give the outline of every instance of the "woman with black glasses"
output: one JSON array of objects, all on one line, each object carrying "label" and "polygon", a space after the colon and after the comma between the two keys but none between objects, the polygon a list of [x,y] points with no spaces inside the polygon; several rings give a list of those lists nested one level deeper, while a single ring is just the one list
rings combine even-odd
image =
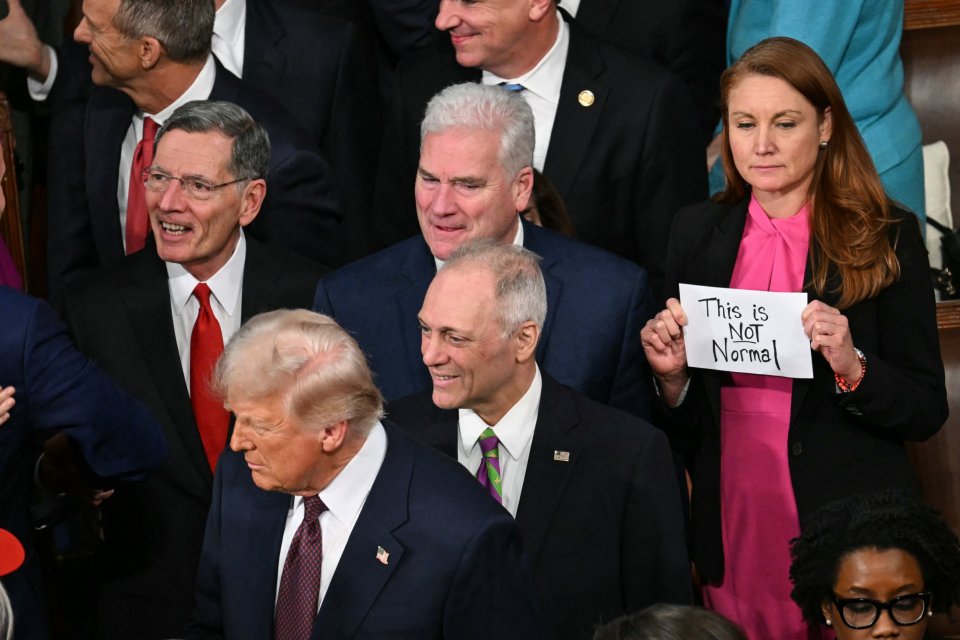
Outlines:
[{"label": "woman with black glasses", "polygon": [[834,627],[837,640],[850,640],[870,638],[928,639],[927,624],[934,611],[945,612],[960,601],[960,540],[932,509],[903,493],[885,492],[868,497],[857,496],[825,506],[812,516],[802,535],[793,540],[790,575],[794,586],[791,594],[808,621]]}]

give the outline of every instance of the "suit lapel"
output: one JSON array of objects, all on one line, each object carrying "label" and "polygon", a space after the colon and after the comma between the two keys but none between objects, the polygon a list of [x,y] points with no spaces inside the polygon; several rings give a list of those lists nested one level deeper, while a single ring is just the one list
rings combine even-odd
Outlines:
[{"label": "suit lapel", "polygon": [[[580,4],[575,21],[585,29],[595,34],[601,34],[605,32],[610,22],[615,15],[616,9],[622,0],[589,0]],[[636,0],[626,0],[629,1],[638,1]]]},{"label": "suit lapel", "polygon": [[87,121],[85,129],[86,192],[93,235],[102,261],[120,259],[123,255],[124,242],[120,227],[117,194],[121,150],[126,134],[136,110],[134,103],[124,94],[116,90],[107,88],[97,88],[87,111]]},{"label": "suit lapel", "polygon": [[[408,519],[409,488],[413,469],[413,455],[410,442],[404,439],[393,428],[387,428],[387,451],[382,465],[341,557],[313,627],[312,639],[353,637],[382,589],[402,560],[405,548],[396,533]],[[389,554],[386,563],[377,558],[378,548],[382,548]]]},{"label": "suit lapel", "polygon": [[[562,197],[568,199],[582,160],[588,156],[594,132],[599,122],[610,90],[600,79],[606,67],[598,51],[589,46],[589,42],[582,42],[580,28],[570,21],[570,44],[562,81],[561,90],[543,173],[549,177]],[[593,101],[588,107],[581,103],[581,95],[585,91],[592,93]]]},{"label": "suit lapel", "polygon": [[[567,483],[579,459],[581,444],[570,434],[579,422],[579,415],[568,391],[542,371],[543,384],[539,411],[516,519],[523,533],[524,541],[529,555],[536,563],[536,556],[544,537],[557,510]],[[560,452],[569,453],[569,461],[565,462],[555,459]]]},{"label": "suit lapel", "polygon": [[429,384],[429,374],[422,362],[418,316],[428,288],[437,271],[434,259],[425,242],[420,241],[412,248],[401,269],[408,284],[397,292],[395,302],[398,308],[401,336],[406,352],[404,362],[408,368],[407,376],[419,381],[416,388],[427,388]]},{"label": "suit lapel", "polygon": [[147,366],[146,375],[152,376],[154,385],[158,391],[172,419],[176,432],[167,436],[178,438],[187,452],[193,469],[201,475],[209,491],[212,476],[199,435],[180,361],[171,317],[169,291],[165,266],[156,254],[151,243],[145,248],[131,272],[131,279],[127,281],[121,292],[122,301]]},{"label": "suit lapel", "polygon": [[283,276],[284,270],[283,266],[269,259],[265,251],[264,246],[247,234],[245,237],[247,248],[242,287],[241,321],[245,322],[255,315],[285,306],[282,298],[282,288],[275,285]]},{"label": "suit lapel", "polygon": [[270,81],[282,78],[285,71],[285,58],[280,52],[279,44],[286,34],[276,14],[276,10],[270,1],[248,0],[245,33],[245,50],[243,70],[243,78],[250,82],[257,77]]}]

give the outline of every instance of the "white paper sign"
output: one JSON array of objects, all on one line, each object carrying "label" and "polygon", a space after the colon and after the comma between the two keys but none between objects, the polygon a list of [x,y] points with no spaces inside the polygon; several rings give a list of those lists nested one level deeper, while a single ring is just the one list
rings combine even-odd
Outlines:
[{"label": "white paper sign", "polygon": [[680,302],[688,318],[688,325],[683,329],[688,366],[741,373],[771,375],[794,378],[812,378],[812,352],[801,321],[801,313],[808,303],[807,293],[788,293],[755,291],[679,284]]}]

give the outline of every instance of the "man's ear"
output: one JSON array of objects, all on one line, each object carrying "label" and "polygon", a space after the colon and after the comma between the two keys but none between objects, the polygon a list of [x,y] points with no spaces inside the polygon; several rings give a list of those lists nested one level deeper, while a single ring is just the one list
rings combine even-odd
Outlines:
[{"label": "man's ear", "polygon": [[241,212],[238,220],[241,227],[247,226],[256,218],[261,208],[266,192],[266,182],[262,179],[253,179],[244,189],[241,198]]},{"label": "man's ear", "polygon": [[516,338],[518,346],[517,351],[517,361],[523,363],[528,361],[535,357],[536,349],[540,335],[540,328],[534,321],[528,321],[523,323],[517,333]]},{"label": "man's ear", "polygon": [[346,438],[348,430],[348,425],[346,419],[339,422],[323,427],[319,435],[324,453],[331,453],[335,452],[341,448]]},{"label": "man's ear", "polygon": [[556,0],[529,0],[530,4],[528,15],[529,18],[533,23],[541,20],[551,12],[556,12]]},{"label": "man's ear", "polygon": [[149,36],[143,36],[139,38],[138,49],[138,54],[140,61],[141,67],[144,71],[151,69],[157,65],[163,53],[163,45],[156,38]]},{"label": "man's ear", "polygon": [[522,169],[514,180],[512,187],[514,190],[515,206],[518,213],[527,210],[532,194],[534,182],[534,175],[532,167],[527,166]]}]

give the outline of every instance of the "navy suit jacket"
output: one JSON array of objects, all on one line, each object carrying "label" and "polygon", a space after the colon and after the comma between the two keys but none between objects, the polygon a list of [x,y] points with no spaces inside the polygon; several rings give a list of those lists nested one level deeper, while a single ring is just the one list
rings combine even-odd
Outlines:
[{"label": "navy suit jacket", "polygon": [[[560,381],[603,403],[613,405],[645,418],[649,414],[648,377],[638,334],[652,310],[646,272],[635,265],[599,249],[524,222],[524,246],[544,258],[541,264],[547,288],[548,312],[536,354],[541,367]],[[388,401],[431,388],[430,378],[421,356],[418,316],[425,294],[437,270],[434,259],[424,240],[419,235],[341,269],[322,279],[317,287],[314,310],[332,316],[357,339],[377,377],[377,384]]]},{"label": "navy suit jacket", "polygon": [[[659,602],[692,604],[691,573],[686,551],[681,498],[666,435],[641,419],[592,401],[544,374],[539,410],[516,518],[532,561],[539,605],[551,640],[589,640],[598,624]],[[391,403],[387,408],[391,420],[456,461],[459,435],[457,410],[438,409],[428,391]],[[568,452],[570,461],[556,461],[557,451]]]},{"label": "navy suit jacket", "polygon": [[[117,264],[82,276],[63,295],[61,310],[80,348],[120,380],[128,390],[146,403],[158,415],[170,445],[170,456],[149,479],[133,490],[113,496],[103,507],[105,585],[102,590],[99,620],[103,637],[147,639],[177,637],[183,629],[193,605],[192,595],[213,479],[198,432],[180,362],[172,323],[166,267],[150,244],[145,250],[128,257]],[[322,268],[264,246],[248,236],[243,283],[241,318],[245,320],[258,313],[272,309],[306,307]]]},{"label": "navy suit jacket", "polygon": [[14,386],[16,403],[9,421],[0,428],[0,527],[12,531],[24,545],[27,554],[24,566],[2,579],[10,594],[16,619],[16,639],[38,640],[48,638],[40,568],[32,543],[33,529],[29,514],[29,499],[33,492],[33,469],[40,452],[37,436],[50,436],[61,429],[67,434],[93,472],[101,477],[134,480],[142,478],[144,470],[159,463],[166,456],[167,444],[155,419],[141,403],[123,391],[96,365],[77,350],[67,337],[65,328],[46,303],[9,288],[0,287],[0,325],[0,386]]},{"label": "navy suit jacket", "polygon": [[[535,640],[543,637],[534,603],[533,588],[517,525],[462,468],[386,423],[387,450],[379,472],[349,538],[313,626],[312,640],[374,639]],[[291,495],[261,490],[254,485],[242,453],[227,452],[220,458],[198,577],[196,610],[189,638],[272,638],[280,546]],[[379,546],[389,554],[385,564],[376,559]]]},{"label": "navy suit jacket", "polygon": [[[51,293],[56,294],[65,279],[78,272],[118,262],[124,255],[124,243],[121,232],[117,194],[121,146],[137,106],[125,93],[108,87],[95,87],[85,109],[64,107],[51,122],[51,134],[48,259]],[[325,263],[339,254],[341,216],[336,201],[333,174],[306,134],[277,102],[267,94],[234,76],[217,63],[216,77],[210,99],[232,102],[246,109],[269,133],[271,144],[271,159],[267,193],[259,215],[247,229],[249,235],[266,243]]]},{"label": "navy suit jacket", "polygon": [[[579,238],[630,259],[647,268],[655,294],[660,292],[671,220],[678,209],[707,197],[707,183],[704,147],[697,132],[696,119],[688,89],[679,78],[640,58],[590,35],[574,21],[570,21],[570,44],[562,80],[560,96],[543,171],[565,203]],[[379,191],[376,206],[380,231],[397,234],[385,239],[395,241],[417,232],[412,189],[419,160],[420,126],[428,101],[443,88],[456,83],[481,81],[481,69],[459,67],[447,35],[434,46],[424,47],[401,62],[394,117],[385,136],[385,154],[378,181]],[[594,100],[590,106],[582,106],[579,96],[584,90],[592,92]]]},{"label": "navy suit jacket", "polygon": [[[927,257],[915,215],[896,209],[890,234],[901,269],[900,279],[875,296],[845,309],[853,342],[867,356],[867,371],[856,392],[837,394],[832,370],[821,355],[813,352],[813,379],[794,379],[786,453],[801,526],[813,511],[832,501],[885,488],[917,488],[917,482],[902,442],[930,438],[945,422],[948,410]],[[690,389],[682,405],[668,414],[663,425],[675,447],[687,454],[693,477],[692,513],[693,559],[704,581],[719,582],[724,570],[720,501],[721,387],[727,382],[724,372],[692,369]],[[677,297],[679,283],[729,287],[747,216],[749,197],[734,205],[703,203],[679,212],[671,235],[667,294]],[[827,284],[827,293],[819,297],[810,286],[806,290],[810,297],[837,306],[839,281],[835,275]],[[810,262],[803,282],[811,282]]]},{"label": "navy suit jacket", "polygon": [[377,86],[375,62],[363,46],[357,28],[351,22],[327,14],[312,0],[247,0],[243,72],[243,80],[265,91],[289,111],[317,145],[332,168],[344,217],[341,238],[337,254],[329,257],[326,264],[338,266],[367,254],[372,193],[369,175],[379,153],[380,128],[371,124],[379,122],[381,101]]}]

